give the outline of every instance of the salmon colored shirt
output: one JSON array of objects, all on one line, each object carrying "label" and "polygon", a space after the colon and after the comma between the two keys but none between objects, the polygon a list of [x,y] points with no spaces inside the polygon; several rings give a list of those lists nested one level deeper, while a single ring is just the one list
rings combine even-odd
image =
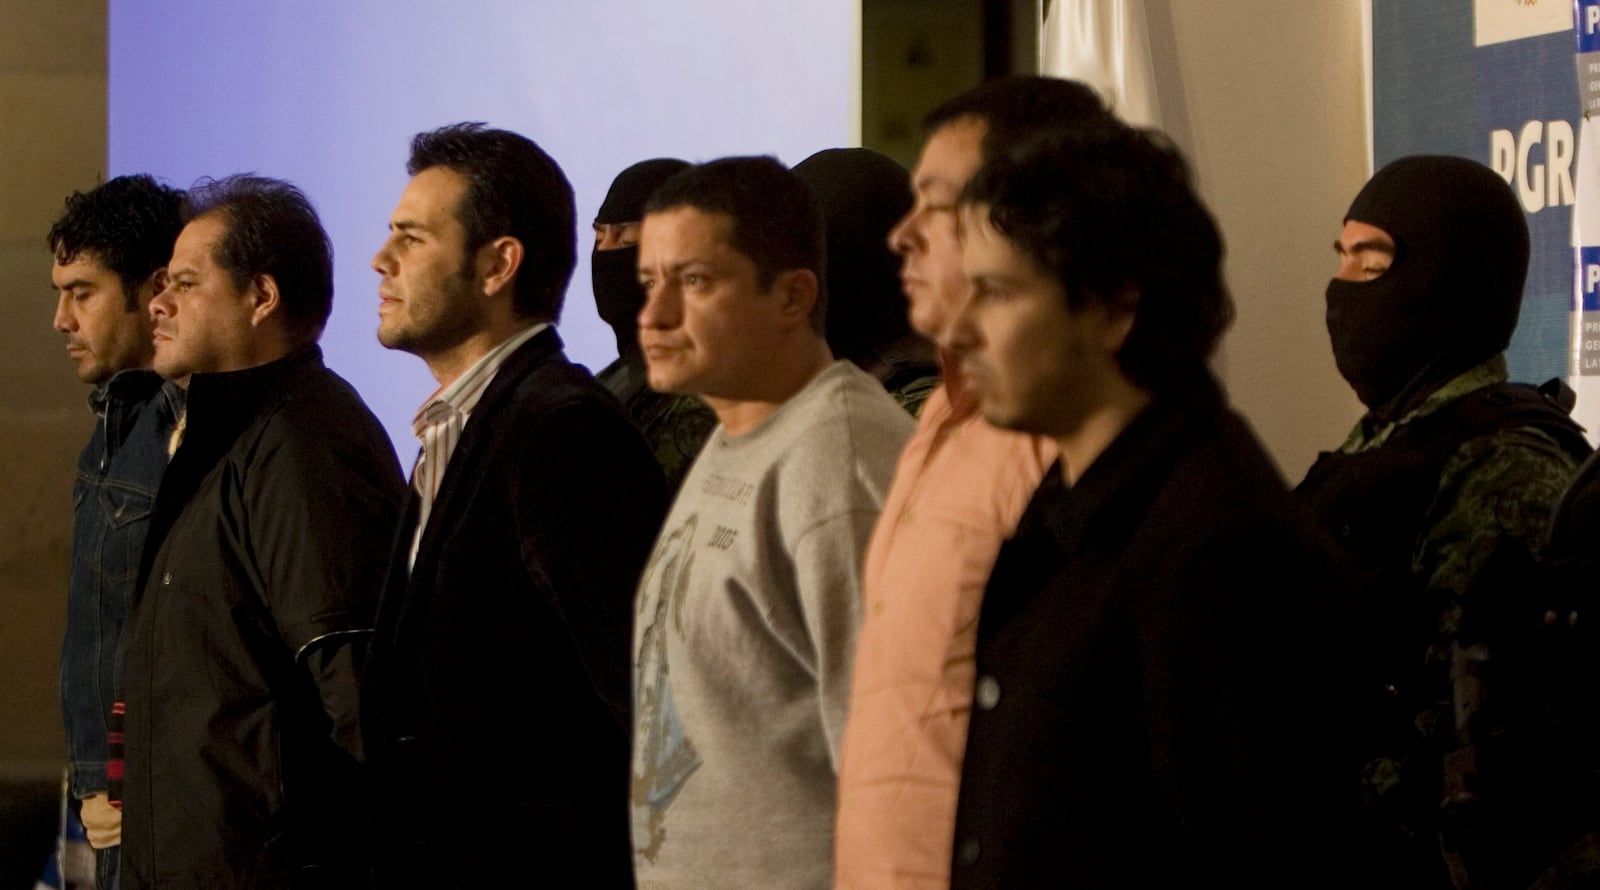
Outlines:
[{"label": "salmon colored shirt", "polygon": [[992,428],[978,415],[974,398],[947,364],[946,382],[927,399],[916,431],[899,458],[895,476],[867,552],[863,580],[864,616],[857,646],[848,717],[842,743],[835,845],[835,889],[948,888],[956,803],[973,690],[976,623],[985,586],[1003,540],[1009,537],[1057,452],[1053,441]]}]

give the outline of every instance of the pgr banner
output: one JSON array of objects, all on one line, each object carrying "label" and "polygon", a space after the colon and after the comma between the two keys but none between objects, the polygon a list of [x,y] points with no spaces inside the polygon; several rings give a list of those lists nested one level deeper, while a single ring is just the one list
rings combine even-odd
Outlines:
[{"label": "pgr banner", "polygon": [[[1592,0],[1474,0],[1471,16],[1462,15],[1461,0],[1372,0],[1373,159],[1378,167],[1400,156],[1425,153],[1464,156],[1488,165],[1508,181],[1523,206],[1532,239],[1531,259],[1519,324],[1508,353],[1512,379],[1536,383],[1573,374],[1573,208],[1582,189],[1578,175],[1580,102],[1573,73],[1574,2],[1587,4]],[[1600,416],[1600,395],[1579,399]]]}]

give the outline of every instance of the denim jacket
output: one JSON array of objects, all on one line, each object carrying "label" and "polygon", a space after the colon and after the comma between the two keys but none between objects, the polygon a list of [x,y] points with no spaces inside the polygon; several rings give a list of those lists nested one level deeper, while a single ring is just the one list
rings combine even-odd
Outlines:
[{"label": "denim jacket", "polygon": [[93,436],[80,455],[73,489],[74,507],[73,555],[68,588],[66,633],[62,648],[60,686],[74,797],[82,798],[106,789],[107,733],[111,710],[117,696],[122,652],[122,630],[132,598],[155,495],[167,462],[167,440],[182,402],[183,390],[149,371],[128,369],[95,389],[89,401],[98,418]]}]

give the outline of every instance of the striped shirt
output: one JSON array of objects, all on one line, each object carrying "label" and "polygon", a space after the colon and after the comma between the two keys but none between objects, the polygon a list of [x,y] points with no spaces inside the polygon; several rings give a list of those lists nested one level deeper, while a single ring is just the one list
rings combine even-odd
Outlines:
[{"label": "striped shirt", "polygon": [[412,429],[422,445],[412,476],[412,484],[421,498],[407,567],[413,567],[418,549],[448,464],[473,410],[503,363],[517,348],[548,327],[548,323],[539,323],[531,326],[493,348],[455,380],[437,390],[415,414]]}]

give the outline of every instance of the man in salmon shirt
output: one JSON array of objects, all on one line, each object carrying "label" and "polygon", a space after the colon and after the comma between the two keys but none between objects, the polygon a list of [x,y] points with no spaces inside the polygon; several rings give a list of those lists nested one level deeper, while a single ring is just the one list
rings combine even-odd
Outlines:
[{"label": "man in salmon shirt", "polygon": [[928,399],[902,456],[866,556],[863,586],[865,601],[841,757],[835,849],[836,890],[949,887],[956,798],[972,700],[976,622],[982,594],[1002,540],[1009,537],[1057,451],[1047,439],[992,428],[978,415],[976,399],[948,352],[949,325],[970,296],[957,235],[956,197],[981,166],[1011,145],[1111,117],[1094,92],[1077,82],[1040,77],[1016,77],[992,81],[943,103],[924,120],[928,137],[912,175],[913,207],[890,234],[890,245],[902,258],[902,277],[912,327],[940,347],[944,382]]}]

